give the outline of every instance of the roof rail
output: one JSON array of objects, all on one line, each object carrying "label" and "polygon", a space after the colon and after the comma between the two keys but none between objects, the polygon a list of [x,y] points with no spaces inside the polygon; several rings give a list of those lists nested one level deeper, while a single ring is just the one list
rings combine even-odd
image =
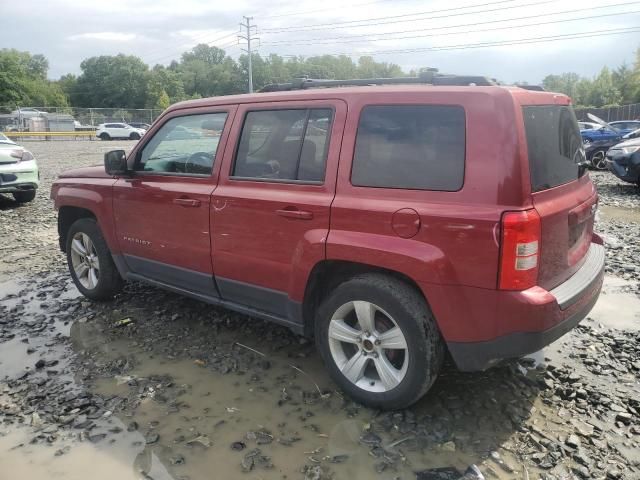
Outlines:
[{"label": "roof rail", "polygon": [[431,68],[421,70],[418,76],[414,77],[380,78],[337,80],[309,79],[308,77],[296,78],[292,82],[266,85],[259,92],[271,92],[297,90],[316,88],[344,86],[394,85],[403,84],[422,84],[456,86],[467,86],[471,85],[482,86],[498,85],[497,81],[481,76],[473,76],[442,74],[438,73],[437,69]]},{"label": "roof rail", "polygon": [[533,91],[545,91],[544,87],[540,85],[530,85],[520,84],[516,84],[517,87],[528,90]]}]

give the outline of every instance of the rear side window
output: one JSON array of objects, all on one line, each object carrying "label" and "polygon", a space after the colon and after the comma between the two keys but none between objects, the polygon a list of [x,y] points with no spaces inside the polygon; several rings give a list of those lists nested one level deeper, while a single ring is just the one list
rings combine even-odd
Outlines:
[{"label": "rear side window", "polygon": [[464,178],[465,150],[465,111],[459,106],[419,105],[380,105],[365,107],[362,112],[358,128],[351,178],[352,185],[360,186],[428,190],[455,191],[462,187]]},{"label": "rear side window", "polygon": [[583,173],[579,164],[585,160],[583,144],[578,125],[573,109],[569,106],[549,105],[523,107],[523,111],[527,142],[529,166],[531,179],[531,187],[533,192],[541,191],[576,180]]},{"label": "rear side window", "polygon": [[320,182],[324,180],[328,146],[333,113],[332,109],[292,109],[248,112],[245,118],[232,175],[236,177],[268,179],[276,181],[295,181]]}]

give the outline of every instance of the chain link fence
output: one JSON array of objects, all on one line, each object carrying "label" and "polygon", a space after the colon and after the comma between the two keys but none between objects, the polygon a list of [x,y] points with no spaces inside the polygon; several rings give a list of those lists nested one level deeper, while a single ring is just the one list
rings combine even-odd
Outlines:
[{"label": "chain link fence", "polygon": [[55,107],[0,106],[0,131],[5,132],[63,132],[94,131],[101,123],[118,122],[150,125],[162,112],[160,109],[93,108]]},{"label": "chain link fence", "polygon": [[590,121],[587,115],[589,113],[593,114],[602,119],[608,122],[626,120],[640,120],[640,103],[612,107],[592,108],[575,108],[576,117],[577,117],[579,121]]}]

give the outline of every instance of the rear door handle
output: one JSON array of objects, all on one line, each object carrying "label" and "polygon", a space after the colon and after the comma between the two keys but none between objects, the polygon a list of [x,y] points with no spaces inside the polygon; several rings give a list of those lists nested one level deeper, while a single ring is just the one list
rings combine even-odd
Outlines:
[{"label": "rear door handle", "polygon": [[309,211],[305,211],[296,209],[290,209],[286,208],[284,209],[276,210],[276,212],[279,216],[296,219],[309,220],[313,218],[313,213]]},{"label": "rear door handle", "polygon": [[173,198],[173,203],[181,206],[188,207],[199,207],[201,203],[200,200],[193,199],[187,198],[175,198],[174,200]]}]

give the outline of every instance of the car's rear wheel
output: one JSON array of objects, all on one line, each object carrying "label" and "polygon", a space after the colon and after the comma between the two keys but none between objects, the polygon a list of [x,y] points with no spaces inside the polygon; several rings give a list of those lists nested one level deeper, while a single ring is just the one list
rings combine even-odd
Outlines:
[{"label": "car's rear wheel", "polygon": [[111,138],[109,134],[105,132],[104,132],[99,135],[100,139],[104,141],[108,140],[112,139]]},{"label": "car's rear wheel", "polygon": [[436,323],[424,298],[411,286],[392,277],[380,274],[367,274],[355,277],[339,285],[320,306],[315,326],[316,344],[333,379],[343,390],[360,403],[374,407],[388,409],[398,409],[411,405],[424,395],[434,382],[443,362],[444,348]]},{"label": "car's rear wheel", "polygon": [[598,170],[604,170],[607,168],[606,161],[606,154],[604,150],[598,150],[593,153],[591,158],[591,162],[594,168]]},{"label": "car's rear wheel", "polygon": [[140,135],[136,133],[131,133],[129,138],[132,140],[138,140],[140,139]]},{"label": "car's rear wheel", "polygon": [[36,196],[36,190],[34,189],[35,190],[18,191],[13,193],[12,196],[13,196],[15,201],[19,203],[26,203],[30,202],[34,200]]},{"label": "car's rear wheel", "polygon": [[69,230],[66,241],[66,252],[69,269],[73,280],[76,286],[84,296],[94,300],[106,300],[111,298],[122,289],[122,279],[117,270],[105,241],[95,220],[90,218],[82,218],[73,223]]}]

